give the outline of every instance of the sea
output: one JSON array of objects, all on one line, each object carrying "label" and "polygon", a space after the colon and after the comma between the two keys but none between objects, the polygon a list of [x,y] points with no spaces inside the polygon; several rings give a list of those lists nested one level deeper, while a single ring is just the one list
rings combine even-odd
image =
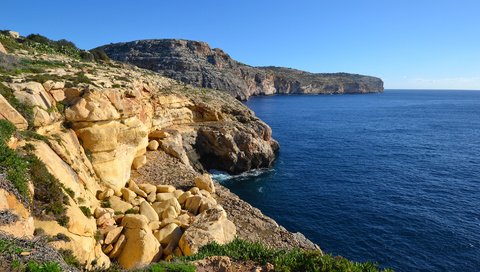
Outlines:
[{"label": "sea", "polygon": [[245,104],[272,128],[274,138],[279,141],[281,147],[277,161],[272,169],[262,169],[234,176],[214,171],[214,178],[245,200],[293,232],[300,232],[319,245],[324,252],[345,257],[358,262],[371,261],[398,271],[480,271],[480,91],[444,90],[388,90],[377,94],[321,95],[283,95],[253,97]]}]

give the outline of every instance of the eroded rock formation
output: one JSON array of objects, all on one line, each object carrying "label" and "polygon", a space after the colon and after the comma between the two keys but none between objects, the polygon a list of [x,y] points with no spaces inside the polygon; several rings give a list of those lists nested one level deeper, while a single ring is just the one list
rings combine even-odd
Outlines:
[{"label": "eroded rock formation", "polygon": [[199,87],[210,88],[226,91],[238,99],[244,100],[254,95],[289,94],[333,94],[383,92],[383,80],[374,77],[354,74],[340,73],[311,73],[293,69],[278,67],[252,67],[234,60],[222,50],[217,48],[211,49],[207,43],[195,41],[170,39],[160,39],[158,40],[145,40],[105,45],[101,47],[112,59],[128,63],[157,72],[165,76]]},{"label": "eroded rock formation", "polygon": [[[117,260],[125,268],[141,267],[161,259],[170,259],[174,256],[194,254],[201,246],[210,242],[227,243],[236,236],[236,227],[223,208],[217,203],[214,184],[210,177],[199,173],[212,167],[232,172],[245,171],[253,168],[270,166],[273,162],[278,145],[272,137],[270,128],[241,103],[229,95],[213,90],[200,90],[134,67],[97,65],[93,63],[80,63],[68,58],[58,58],[46,55],[33,58],[27,54],[20,57],[33,61],[40,59],[46,63],[53,62],[55,67],[44,70],[42,75],[26,74],[11,76],[1,84],[13,97],[31,109],[31,116],[22,116],[5,98],[0,100],[1,119],[9,120],[20,130],[30,129],[25,133],[16,133],[5,145],[38,160],[52,177],[42,177],[53,182],[44,188],[34,187],[31,192],[43,194],[58,182],[58,194],[62,195],[62,201],[55,207],[50,206],[49,199],[31,201],[22,199],[0,172],[0,177],[6,185],[0,187],[0,229],[11,235],[26,237],[34,236],[34,230],[50,238],[48,244],[56,249],[70,251],[86,269],[104,268],[109,266],[112,260]],[[170,185],[145,183],[137,184],[130,179],[132,169],[140,169],[147,161],[147,149],[153,151],[160,149],[191,171],[198,173],[196,181],[192,177],[189,188],[178,189]],[[80,76],[84,83],[76,82]]]}]

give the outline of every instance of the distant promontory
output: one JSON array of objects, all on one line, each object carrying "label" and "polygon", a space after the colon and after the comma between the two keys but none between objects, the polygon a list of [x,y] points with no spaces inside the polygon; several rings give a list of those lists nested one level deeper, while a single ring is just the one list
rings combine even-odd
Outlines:
[{"label": "distant promontory", "polygon": [[362,75],[345,73],[312,73],[294,69],[279,67],[255,67],[244,64],[233,59],[222,50],[217,48],[213,49],[205,42],[173,39],[154,39],[111,44],[100,47],[112,59],[128,63],[157,72],[165,76],[199,87],[210,88],[226,91],[240,100],[245,100],[254,95],[289,94],[333,94],[356,93],[368,93],[383,92],[383,82],[380,78]]}]

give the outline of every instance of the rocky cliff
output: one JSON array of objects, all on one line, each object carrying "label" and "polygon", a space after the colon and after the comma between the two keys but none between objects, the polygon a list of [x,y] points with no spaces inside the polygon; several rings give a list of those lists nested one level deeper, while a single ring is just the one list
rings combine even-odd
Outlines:
[{"label": "rocky cliff", "polygon": [[207,43],[195,41],[170,39],[161,39],[159,40],[145,40],[105,45],[101,47],[109,57],[115,60],[125,62],[160,73],[165,76],[199,87],[211,88],[219,90],[226,91],[238,99],[244,100],[254,95],[289,94],[334,94],[383,92],[383,83],[381,79],[373,77],[346,73],[311,73],[288,68],[274,67],[252,67],[236,61],[219,48],[211,49]]},{"label": "rocky cliff", "polygon": [[[201,246],[214,242],[225,245],[236,237],[281,248],[299,248],[316,249],[315,245],[301,235],[289,232],[212,180],[205,171],[214,168],[234,173],[272,166],[279,145],[271,136],[271,129],[240,102],[224,92],[195,88],[130,65],[112,62],[98,63],[78,58],[79,54],[66,54],[63,47],[57,49],[48,44],[32,43],[21,37],[7,37],[0,33],[0,41],[5,42],[8,54],[0,53],[0,243],[0,269],[10,270],[9,264],[20,259],[15,252],[22,251],[22,256],[36,260],[35,248],[46,247],[45,254],[55,249],[76,259],[82,269],[107,269],[113,260],[126,269],[143,267],[159,260],[170,260],[175,257],[195,254]],[[23,247],[11,252],[4,249],[18,244]],[[54,254],[53,259],[56,263],[59,256]],[[32,246],[40,239],[38,246]]]}]

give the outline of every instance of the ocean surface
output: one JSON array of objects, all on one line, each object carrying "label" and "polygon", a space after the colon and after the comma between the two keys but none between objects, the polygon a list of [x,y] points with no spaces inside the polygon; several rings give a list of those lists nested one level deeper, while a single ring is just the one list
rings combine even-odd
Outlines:
[{"label": "ocean surface", "polygon": [[217,173],[214,177],[242,198],[293,232],[301,232],[327,252],[357,261],[376,261],[383,267],[390,267],[398,271],[480,271],[480,91],[387,90],[382,94],[352,95],[300,95],[257,97],[245,102],[261,118],[273,128],[273,137],[280,142],[281,150],[274,169],[257,171],[234,177]]}]

